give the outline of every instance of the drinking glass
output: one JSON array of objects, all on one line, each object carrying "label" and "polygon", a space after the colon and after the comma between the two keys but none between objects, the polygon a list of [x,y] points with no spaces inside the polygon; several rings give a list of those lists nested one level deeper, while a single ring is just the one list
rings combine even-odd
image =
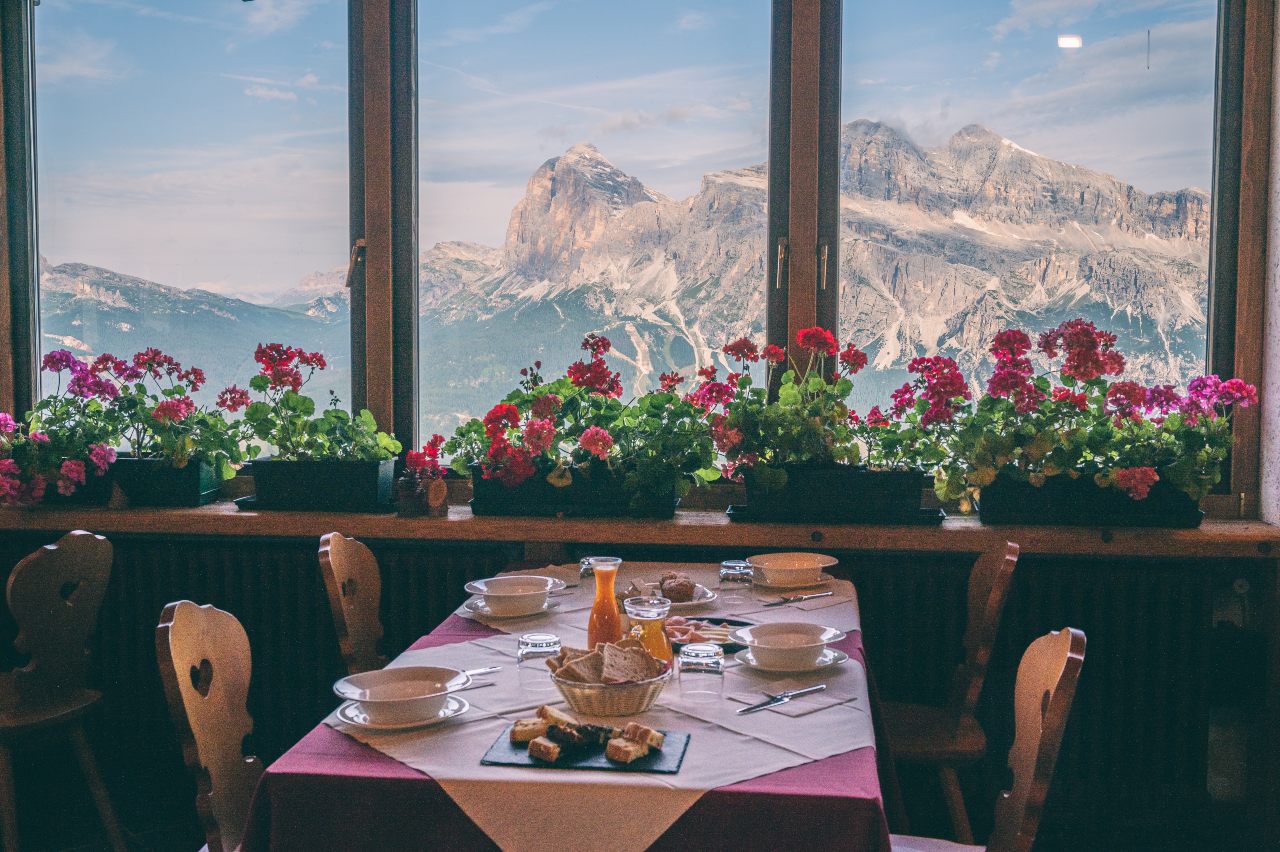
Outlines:
[{"label": "drinking glass", "polygon": [[723,605],[731,605],[745,602],[748,598],[745,588],[751,585],[753,578],[753,570],[748,562],[741,560],[727,560],[722,562],[719,571],[718,593]]},{"label": "drinking glass", "polygon": [[672,648],[665,631],[665,623],[670,611],[671,601],[662,596],[628,598],[624,602],[625,611],[632,624],[640,627],[640,641],[653,658],[671,662],[673,656]]},{"label": "drinking glass", "polygon": [[594,575],[594,565],[600,565],[604,567],[620,567],[623,561],[621,558],[608,556],[588,556],[579,559],[580,573],[580,579]]},{"label": "drinking glass", "polygon": [[535,690],[550,690],[555,688],[544,660],[559,653],[562,646],[560,637],[549,633],[529,633],[519,636],[517,647],[517,671],[518,681],[522,689]]},{"label": "drinking glass", "polygon": [[686,645],[681,649],[677,662],[677,671],[681,696],[686,700],[697,702],[708,702],[722,700],[724,693],[724,651],[719,645],[708,643],[694,643]]}]

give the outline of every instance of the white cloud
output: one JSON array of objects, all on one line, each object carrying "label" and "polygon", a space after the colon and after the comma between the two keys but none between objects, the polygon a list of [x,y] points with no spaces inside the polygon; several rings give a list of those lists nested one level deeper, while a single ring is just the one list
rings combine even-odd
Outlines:
[{"label": "white cloud", "polygon": [[37,56],[37,77],[39,82],[48,84],[64,82],[70,80],[91,80],[104,81],[121,79],[129,75],[128,64],[117,55],[115,43],[109,40],[96,38],[83,32],[73,32],[46,45],[42,44]]},{"label": "white cloud", "polygon": [[254,0],[248,13],[247,21],[252,29],[262,33],[271,33],[292,28],[308,15],[311,10],[319,4],[320,0]]},{"label": "white cloud", "polygon": [[1012,0],[1009,14],[997,23],[993,29],[993,36],[997,41],[1014,32],[1054,26],[1067,26],[1088,16],[1098,4],[1098,0]]},{"label": "white cloud", "polygon": [[709,16],[704,13],[695,11],[689,11],[682,14],[677,20],[675,24],[675,30],[682,32],[686,32],[702,30],[709,28],[712,22]]},{"label": "white cloud", "polygon": [[428,47],[444,47],[481,42],[493,36],[515,34],[523,31],[529,27],[539,15],[553,8],[554,3],[544,0],[523,6],[501,16],[493,23],[485,26],[461,28],[452,28],[445,31],[441,39],[428,43]]},{"label": "white cloud", "polygon": [[297,94],[288,90],[257,84],[254,84],[244,88],[244,94],[249,97],[267,101],[297,101]]}]

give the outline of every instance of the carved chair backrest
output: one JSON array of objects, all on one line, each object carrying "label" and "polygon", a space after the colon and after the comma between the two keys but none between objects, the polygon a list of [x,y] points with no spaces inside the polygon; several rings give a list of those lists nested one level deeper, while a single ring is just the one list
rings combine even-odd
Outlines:
[{"label": "carved chair backrest", "polygon": [[240,622],[231,614],[210,606],[199,606],[186,600],[166,605],[156,632],[157,658],[166,696],[187,764],[197,781],[197,807],[210,852],[230,852],[238,847],[244,834],[250,801],[263,768],[258,758],[243,755],[244,741],[254,725],[246,707],[251,671],[251,654],[247,636]]},{"label": "carved chair backrest", "polygon": [[90,642],[112,570],[113,547],[105,538],[79,529],[25,557],[11,571],[6,590],[8,605],[18,627],[15,648],[30,659],[24,665],[0,676],[0,711],[21,714],[23,710],[54,706],[85,691]]},{"label": "carved chair backrest", "polygon": [[979,555],[969,577],[967,602],[968,614],[964,638],[965,660],[956,670],[950,704],[958,713],[972,715],[975,711],[981,694],[1020,552],[1019,545],[1009,542],[1004,548]]},{"label": "carved chair backrest", "polygon": [[321,536],[319,559],[341,653],[349,674],[383,668],[387,660],[378,654],[378,643],[384,633],[380,617],[381,578],[377,560],[368,547],[354,539],[335,532]]},{"label": "carved chair backrest", "polygon": [[988,844],[988,852],[1031,852],[1052,779],[1055,765],[1085,656],[1086,637],[1083,632],[1071,627],[1037,638],[1024,653],[1017,672],[1014,701],[1015,739],[1009,754],[1009,763],[1013,776],[1013,788],[1001,794],[996,804],[996,822]]}]

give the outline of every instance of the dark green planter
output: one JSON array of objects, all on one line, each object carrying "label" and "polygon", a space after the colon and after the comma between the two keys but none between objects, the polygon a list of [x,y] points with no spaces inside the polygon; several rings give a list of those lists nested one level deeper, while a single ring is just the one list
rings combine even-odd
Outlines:
[{"label": "dark green planter", "polygon": [[255,497],[247,503],[244,508],[344,512],[386,512],[394,510],[393,499],[395,460],[375,461],[293,461],[266,459],[254,461],[250,466],[255,483]]},{"label": "dark green planter", "polygon": [[115,472],[115,464],[111,465],[102,476],[96,475],[96,468],[92,463],[86,462],[86,483],[69,496],[63,496],[57,492],[55,479],[49,482],[42,505],[55,506],[105,506],[110,500],[114,490]]},{"label": "dark green planter", "polygon": [[638,505],[633,505],[632,495],[624,490],[622,475],[606,472],[588,477],[575,472],[572,483],[560,489],[547,483],[544,476],[537,475],[510,489],[497,479],[484,479],[478,466],[471,466],[473,493],[470,507],[476,516],[518,516],[595,518],[620,517],[672,518],[679,501],[675,494],[644,496]]},{"label": "dark green planter", "polygon": [[731,507],[730,518],[738,521],[873,524],[915,524],[940,522],[943,516],[938,510],[921,508],[922,493],[927,484],[926,477],[917,471],[875,471],[865,467],[840,464],[797,463],[782,465],[787,474],[785,485],[775,490],[765,489],[751,468],[744,470],[747,505]]},{"label": "dark green planter", "polygon": [[133,507],[192,507],[206,504],[216,499],[220,493],[221,479],[209,463],[192,461],[182,468],[172,467],[165,459],[120,456],[112,467],[118,483]]},{"label": "dark green planter", "polygon": [[980,490],[979,517],[985,525],[1043,525],[1064,526],[1197,528],[1204,516],[1197,503],[1182,491],[1162,480],[1156,482],[1146,499],[1136,501],[1117,488],[1099,488],[1090,477],[1070,478],[1063,475],[1048,478],[1040,488],[998,473],[994,482]]}]

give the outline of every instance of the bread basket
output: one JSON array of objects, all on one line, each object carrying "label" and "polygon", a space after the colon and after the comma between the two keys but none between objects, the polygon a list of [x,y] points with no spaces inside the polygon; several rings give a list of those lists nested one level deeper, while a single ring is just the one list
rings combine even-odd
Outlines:
[{"label": "bread basket", "polygon": [[672,668],[668,667],[666,671],[656,677],[641,681],[617,684],[583,683],[559,678],[554,672],[551,676],[552,680],[574,712],[589,716],[627,716],[642,713],[651,708],[672,676]]}]

